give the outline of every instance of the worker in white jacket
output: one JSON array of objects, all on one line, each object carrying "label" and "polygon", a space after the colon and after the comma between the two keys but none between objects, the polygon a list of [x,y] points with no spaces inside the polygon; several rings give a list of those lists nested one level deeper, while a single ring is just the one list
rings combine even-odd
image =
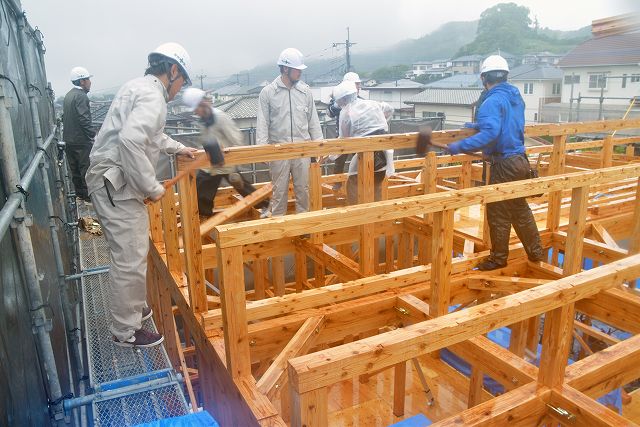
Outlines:
[{"label": "worker in white jacket", "polygon": [[163,134],[167,111],[166,103],[175,97],[182,87],[190,84],[189,74],[190,58],[185,49],[176,43],[165,43],[149,54],[149,66],[144,76],[130,81],[123,85],[115,96],[93,146],[86,178],[89,193],[110,250],[110,284],[109,289],[111,320],[110,330],[117,345],[148,347],[163,342],[163,336],[142,328],[142,321],[152,315],[146,303],[146,282],[149,224],[145,200],[158,201],[166,191],[157,180],[155,168],[160,152],[171,153],[193,157],[193,150]]},{"label": "worker in white jacket", "polygon": [[[308,85],[299,80],[302,72],[306,67],[302,53],[295,48],[287,48],[280,55],[277,64],[280,68],[280,76],[261,90],[259,98],[256,135],[257,144],[284,144],[294,142],[323,139],[323,136],[311,90]],[[293,177],[293,182],[297,213],[309,211],[309,174],[310,158],[274,161],[270,162],[270,170],[273,187],[273,193],[271,201],[271,212],[273,216],[285,215],[287,211],[289,176]]]},{"label": "worker in white jacket", "polygon": [[[361,99],[357,97],[358,90],[353,82],[345,81],[335,87],[333,92],[336,102],[341,108],[339,123],[339,138],[358,137],[384,134],[388,133],[389,128],[387,120],[393,112],[390,106],[374,101]],[[393,164],[393,150],[374,151],[374,190],[375,200],[380,200],[382,184],[385,176],[390,176],[395,172]],[[358,157],[354,156],[349,166],[347,185],[347,196],[349,204],[357,204],[358,195],[357,176],[358,170]]]}]

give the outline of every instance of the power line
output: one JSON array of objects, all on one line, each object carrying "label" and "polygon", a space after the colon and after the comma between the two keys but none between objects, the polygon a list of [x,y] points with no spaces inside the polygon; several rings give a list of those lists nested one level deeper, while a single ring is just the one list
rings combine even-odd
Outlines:
[{"label": "power line", "polygon": [[351,46],[357,44],[350,41],[350,31],[348,26],[347,29],[347,38],[345,42],[341,42],[333,43],[333,47],[338,47],[344,45],[346,49],[345,56],[346,54],[346,72],[352,71],[351,70],[351,63],[350,50]]}]

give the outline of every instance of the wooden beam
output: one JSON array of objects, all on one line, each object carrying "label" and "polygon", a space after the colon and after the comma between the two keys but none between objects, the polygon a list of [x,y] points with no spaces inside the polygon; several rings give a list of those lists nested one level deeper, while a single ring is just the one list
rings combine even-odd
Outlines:
[{"label": "wooden beam", "polygon": [[629,254],[635,254],[640,253],[640,179],[639,177],[636,192],[632,226],[630,235],[630,239]]},{"label": "wooden beam", "polygon": [[534,279],[522,277],[516,277],[502,276],[487,274],[473,274],[468,276],[468,289],[482,290],[494,292],[516,293],[528,289],[551,282],[551,280],[543,279]]},{"label": "wooden beam", "polygon": [[[566,136],[564,135],[553,137],[553,150],[548,171],[548,176],[556,175],[564,173],[566,150]],[[548,199],[547,228],[552,231],[556,231],[559,225],[561,201],[561,193],[557,191],[549,194]]]},{"label": "wooden beam", "polygon": [[640,334],[640,297],[630,292],[619,289],[610,289],[591,298],[580,301],[575,305],[577,310],[599,320],[622,330],[636,334]]},{"label": "wooden beam", "polygon": [[546,313],[542,338],[542,349],[540,360],[538,383],[548,387],[556,387],[562,384],[564,380],[564,373],[568,358],[570,346],[573,340],[573,321],[575,312],[574,303],[569,303]]},{"label": "wooden beam", "polygon": [[452,254],[453,234],[453,226],[454,210],[447,210],[440,212],[433,213],[432,255],[431,282],[431,296],[430,300],[431,310],[431,315],[435,317],[444,315],[448,313],[450,296],[450,283]]},{"label": "wooden beam", "polygon": [[406,362],[402,362],[394,366],[394,370],[393,407],[393,414],[398,417],[403,417],[405,412],[405,403],[406,381]]},{"label": "wooden beam", "polygon": [[177,214],[175,194],[171,188],[161,199],[163,229],[164,245],[166,257],[166,261],[169,271],[177,273],[182,273],[182,259],[180,253],[177,224]]},{"label": "wooden beam", "polygon": [[[312,347],[316,336],[320,333],[324,322],[324,316],[315,316],[306,320],[302,326],[284,348],[271,364],[267,370],[257,383],[258,390],[272,399],[276,393],[285,383],[287,378],[286,373],[287,363],[289,359],[305,353]],[[289,396],[281,395],[281,399],[288,399]]]},{"label": "wooden beam", "polygon": [[[599,403],[576,390],[571,387],[565,385],[551,391],[551,395],[549,401],[550,406],[549,411],[557,414],[552,408],[560,408],[575,416],[574,425],[582,425],[592,427],[624,427],[636,426],[638,425],[612,411]],[[554,418],[560,420],[564,425],[568,424],[572,421],[556,415]]]},{"label": "wooden beam", "polygon": [[613,263],[522,292],[437,318],[338,347],[290,360],[294,374],[292,378],[294,386],[301,392],[327,386],[351,377],[392,366],[404,360],[434,351],[490,331],[572,303],[619,284],[623,281],[640,275],[640,254]]},{"label": "wooden beam", "polygon": [[[370,203],[374,201],[374,156],[373,152],[358,153],[358,204]],[[360,236],[359,243],[359,256],[360,272],[365,276],[370,276],[375,274],[375,252],[374,227],[372,222],[359,225]]]},{"label": "wooden beam", "polygon": [[611,247],[615,249],[621,249],[617,243],[604,227],[598,222],[596,221],[591,223],[593,234],[602,242],[606,245]]},{"label": "wooden beam", "polygon": [[563,266],[563,274],[567,276],[581,271],[582,265],[583,242],[585,230],[587,211],[587,207],[589,192],[589,187],[585,186],[572,189],[571,206],[569,216],[569,224],[567,234],[566,247]]},{"label": "wooden beam", "polygon": [[358,279],[364,277],[358,269],[358,265],[354,261],[325,244],[315,245],[305,239],[293,239],[294,244],[301,252],[306,254],[319,263],[337,275],[343,281],[349,281]]},{"label": "wooden beam", "polygon": [[299,393],[292,387],[290,387],[291,398],[292,402],[292,412],[291,427],[323,427],[328,425],[328,393],[327,388],[322,388],[303,393]]},{"label": "wooden beam", "polygon": [[225,223],[232,219],[237,217],[249,210],[257,204],[271,196],[273,188],[271,183],[267,183],[254,192],[243,198],[221,212],[218,213],[209,218],[200,225],[200,235],[203,236],[208,234],[217,226]]}]

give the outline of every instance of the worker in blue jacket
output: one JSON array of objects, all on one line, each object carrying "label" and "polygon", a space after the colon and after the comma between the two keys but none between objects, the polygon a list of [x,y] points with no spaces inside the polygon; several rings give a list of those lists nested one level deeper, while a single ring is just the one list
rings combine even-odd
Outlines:
[{"label": "worker in blue jacket", "polygon": [[[470,125],[479,131],[472,136],[450,144],[445,147],[451,154],[466,153],[480,151],[491,165],[490,176],[490,184],[495,184],[531,178],[531,168],[525,153],[524,140],[524,102],[517,88],[507,82],[509,68],[505,59],[498,55],[491,55],[483,62],[481,73],[482,82],[487,91],[484,99],[478,111],[476,123]],[[491,242],[490,256],[476,267],[480,270],[492,270],[507,266],[510,233],[512,224],[530,260],[536,262],[541,261],[545,258],[534,216],[525,198],[518,198],[487,204],[487,213]]]}]

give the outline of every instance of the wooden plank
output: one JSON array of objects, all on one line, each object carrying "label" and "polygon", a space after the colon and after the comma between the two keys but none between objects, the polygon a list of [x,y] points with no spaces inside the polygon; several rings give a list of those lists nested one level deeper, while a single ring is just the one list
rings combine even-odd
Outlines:
[{"label": "wooden plank", "polygon": [[231,248],[221,248],[219,252],[220,266],[222,313],[225,346],[226,352],[226,365],[233,378],[237,378],[251,375],[251,370],[246,312],[246,304],[244,284],[244,277],[241,246]]},{"label": "wooden plank", "polygon": [[577,310],[616,328],[636,334],[640,334],[640,297],[621,289],[611,289],[592,298],[577,302],[576,308]]},{"label": "wooden plank", "polygon": [[604,168],[613,166],[613,143],[611,134],[604,137],[602,149],[601,152],[600,167]]},{"label": "wooden plank", "polygon": [[432,255],[431,284],[431,296],[430,300],[431,310],[431,315],[435,317],[444,315],[448,313],[450,298],[450,283],[452,254],[453,234],[453,226],[454,210],[447,210],[440,212],[433,213]]},{"label": "wooden plank", "polygon": [[635,254],[640,253],[640,180],[639,178],[636,193],[634,209],[630,239],[629,254]]},{"label": "wooden plank", "polygon": [[322,388],[310,391],[306,393],[299,394],[293,387],[290,387],[292,406],[292,412],[291,427],[301,427],[305,426],[312,427],[323,427],[328,425],[328,393],[327,388]]},{"label": "wooden plank", "polygon": [[[373,152],[364,152],[358,154],[358,204],[374,202],[374,167]],[[368,276],[375,274],[375,256],[374,233],[373,223],[367,223],[359,226],[360,235],[359,244],[359,257],[360,271],[363,275]]]},{"label": "wooden plank", "polygon": [[147,208],[149,219],[150,236],[153,243],[158,243],[162,242],[163,231],[162,227],[161,204],[159,203],[148,203]]},{"label": "wooden plank", "polygon": [[468,276],[468,288],[478,290],[486,290],[494,292],[499,292],[514,293],[548,283],[552,280],[544,279],[535,279],[520,277],[501,276],[488,274],[473,274]]},{"label": "wooden plank", "polygon": [[194,173],[190,173],[178,182],[181,216],[181,221],[185,253],[190,254],[186,258],[186,272],[188,281],[190,304],[192,310],[196,313],[204,312],[208,310],[206,295],[206,290],[204,276],[204,269],[202,261],[202,245],[201,236],[199,230],[199,216],[198,207],[196,199],[197,195],[196,182]]},{"label": "wooden plank", "polygon": [[574,322],[574,326],[576,330],[580,330],[584,334],[603,342],[608,345],[614,345],[622,341],[592,326],[586,324],[576,320]]},{"label": "wooden plank", "polygon": [[[429,194],[436,193],[436,178],[438,171],[436,153],[434,152],[428,152],[425,158],[422,173],[423,194]],[[418,260],[420,264],[426,264],[431,262],[432,242],[426,235],[425,237],[419,238],[418,251]],[[433,214],[424,214],[423,216],[422,223],[425,227],[426,230],[430,230],[433,222]]]},{"label": "wooden plank", "polygon": [[281,256],[271,257],[272,280],[273,288],[275,296],[281,296],[285,294],[285,276],[284,257]]},{"label": "wooden plank", "polygon": [[[548,171],[548,176],[561,174],[564,172],[566,151],[566,136],[564,135],[553,137],[553,150]],[[552,231],[556,231],[558,229],[560,216],[561,194],[559,191],[549,193],[548,199],[547,228]]]},{"label": "wooden plank", "polygon": [[313,354],[289,360],[295,374],[290,376],[295,387],[301,392],[327,386],[351,377],[392,366],[404,360],[437,350],[504,326],[565,306],[619,284],[623,281],[640,275],[640,255],[635,255],[622,260],[513,295],[403,328]]},{"label": "wooden plank", "polygon": [[364,277],[358,269],[359,267],[357,263],[325,244],[321,244],[317,245],[312,243],[305,239],[294,239],[294,245],[303,252],[328,269],[333,272],[343,281],[349,281],[358,279]]},{"label": "wooden plank", "polygon": [[600,241],[609,246],[615,249],[621,249],[615,240],[608,232],[600,223],[596,221],[591,223],[593,233]]},{"label": "wooden plank", "polygon": [[163,235],[167,266],[170,272],[182,273],[182,259],[180,253],[177,224],[177,212],[175,195],[172,190],[166,192],[161,201],[163,229]]},{"label": "wooden plank", "polygon": [[218,213],[209,218],[200,225],[200,235],[203,236],[208,234],[217,226],[225,223],[239,216],[249,210],[257,204],[271,196],[273,188],[271,183],[267,183],[254,192],[243,198],[221,212]]},{"label": "wooden plank", "polygon": [[[322,191],[321,184],[322,180],[320,166],[317,162],[313,162],[310,166],[309,173],[309,187],[310,209],[312,211],[318,211],[322,210]],[[314,264],[314,274],[316,287],[325,283],[325,266],[320,262],[316,261]],[[312,244],[323,244],[323,233],[314,233],[309,236]]]},{"label": "wooden plank", "polygon": [[405,402],[406,380],[406,361],[398,364],[394,366],[394,370],[393,409],[393,414],[398,417],[403,417],[405,412]]},{"label": "wooden plank", "polygon": [[310,233],[327,231],[347,227],[383,221],[390,221],[414,215],[464,207],[480,203],[484,204],[513,198],[530,196],[541,192],[556,191],[615,181],[640,176],[640,164],[631,165],[586,172],[565,174],[561,180],[554,176],[540,178],[535,182],[527,181],[517,181],[486,186],[411,197],[395,200],[382,201],[346,207],[253,221],[237,224],[227,224],[216,227],[216,241],[224,247],[260,242]]},{"label": "wooden plank", "polygon": [[583,255],[583,244],[586,222],[588,197],[589,195],[589,187],[577,187],[572,190],[572,199],[570,211],[565,253],[563,267],[563,274],[567,276],[581,271]]},{"label": "wooden plank", "polygon": [[[612,411],[599,403],[569,386],[562,386],[558,389],[552,390],[549,402],[550,406],[561,408],[575,416],[574,425],[582,425],[592,427],[623,427],[636,426],[638,425]],[[558,418],[557,416],[553,417],[567,424],[570,422],[567,418]],[[553,411],[550,407],[549,411]]]},{"label": "wooden plank", "polygon": [[[289,359],[299,355],[304,354],[313,346],[315,338],[320,332],[323,326],[324,320],[324,316],[316,316],[308,318],[276,358],[271,364],[265,373],[257,383],[258,390],[272,399],[278,390],[283,386],[287,379],[286,374],[287,363]],[[281,395],[281,399],[288,399],[288,395]]]}]

